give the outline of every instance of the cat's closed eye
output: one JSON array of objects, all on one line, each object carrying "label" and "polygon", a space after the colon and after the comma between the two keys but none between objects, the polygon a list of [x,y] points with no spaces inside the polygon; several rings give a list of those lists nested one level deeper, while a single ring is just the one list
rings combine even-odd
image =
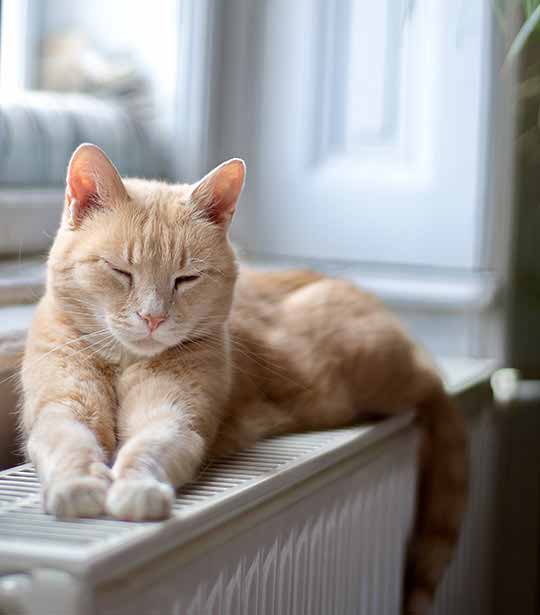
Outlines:
[{"label": "cat's closed eye", "polygon": [[178,289],[179,286],[185,284],[196,281],[201,276],[197,275],[187,275],[183,276],[178,276],[175,280],[175,289]]},{"label": "cat's closed eye", "polygon": [[110,262],[106,261],[110,269],[116,276],[124,281],[128,281],[131,285],[132,279],[132,275],[131,273],[116,267],[112,264]]}]

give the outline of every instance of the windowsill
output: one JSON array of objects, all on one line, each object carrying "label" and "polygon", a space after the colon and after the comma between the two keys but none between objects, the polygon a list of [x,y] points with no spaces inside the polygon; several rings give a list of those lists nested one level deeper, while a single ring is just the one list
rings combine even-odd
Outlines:
[{"label": "windowsill", "polygon": [[6,260],[0,262],[0,374],[18,368],[24,347],[27,331],[30,325],[37,302],[44,290],[45,274],[45,266],[42,258],[26,258],[22,260]]},{"label": "windowsill", "polygon": [[[449,270],[421,270],[402,266],[394,268],[371,265],[364,265],[316,262],[311,264],[284,258],[266,258],[258,256],[247,255],[241,260],[246,264],[263,270],[282,269],[289,267],[312,267],[332,275],[340,275],[352,280],[394,306],[426,308],[437,310],[481,312],[495,304],[499,289],[498,283],[494,275],[488,272],[468,272]],[[32,303],[38,300],[44,291],[45,273],[45,265],[40,258],[28,258],[21,261],[6,261],[0,264],[0,306]],[[0,336],[3,329],[0,325]]]},{"label": "windowsill", "polygon": [[0,209],[2,213],[2,224],[0,228],[0,244],[3,254],[14,256],[21,254],[37,254],[47,249],[56,232],[62,209],[64,197],[64,188],[38,187],[18,187],[14,186],[0,189]]},{"label": "windowsill", "polygon": [[338,275],[349,279],[375,294],[392,307],[408,309],[414,308],[440,311],[478,313],[486,310],[496,303],[500,285],[493,273],[435,268],[424,268],[399,265],[393,266],[370,264],[336,263],[300,261],[284,257],[269,257],[244,253],[242,259],[246,264],[259,269],[282,269],[292,267],[301,268],[310,267],[331,275]]},{"label": "windowsill", "polygon": [[35,257],[22,260],[8,260],[0,262],[0,306],[15,306],[21,304],[27,304],[34,303],[43,295],[46,271],[44,262],[42,258]]},{"label": "windowsill", "polygon": [[27,333],[35,309],[35,305],[16,305],[14,306],[6,306],[0,307],[0,374],[7,371],[11,371],[18,368],[21,360]]}]

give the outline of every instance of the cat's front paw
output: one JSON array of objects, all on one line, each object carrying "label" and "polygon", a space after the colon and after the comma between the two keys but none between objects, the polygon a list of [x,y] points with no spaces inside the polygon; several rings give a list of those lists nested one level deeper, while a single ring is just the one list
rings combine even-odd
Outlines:
[{"label": "cat's front paw", "polygon": [[151,479],[116,479],[109,491],[106,503],[106,509],[109,514],[119,519],[131,521],[158,520],[170,517],[174,495],[174,491],[170,485]]},{"label": "cat's front paw", "polygon": [[54,480],[48,485],[43,494],[45,511],[60,518],[95,517],[105,513],[105,504],[109,483],[105,480],[91,476],[83,476]]}]

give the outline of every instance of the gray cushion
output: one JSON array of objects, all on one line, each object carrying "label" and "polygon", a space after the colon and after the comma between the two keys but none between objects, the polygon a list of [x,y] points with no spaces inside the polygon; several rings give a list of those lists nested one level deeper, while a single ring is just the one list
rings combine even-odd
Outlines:
[{"label": "gray cushion", "polygon": [[45,92],[26,92],[15,99],[1,101],[0,106],[0,184],[4,186],[58,186],[64,183],[68,161],[73,150],[82,142],[92,142],[103,148],[124,176],[167,177],[166,154],[153,137],[153,132],[139,120],[130,115],[122,106],[114,102],[76,94],[61,94]]}]

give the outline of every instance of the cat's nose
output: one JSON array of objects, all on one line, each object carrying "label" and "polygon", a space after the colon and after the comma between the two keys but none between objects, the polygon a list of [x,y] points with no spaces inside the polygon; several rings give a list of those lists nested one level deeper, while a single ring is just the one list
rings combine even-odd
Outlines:
[{"label": "cat's nose", "polygon": [[145,313],[137,312],[138,316],[146,322],[149,329],[151,333],[157,329],[167,318],[167,314],[157,314]]}]

